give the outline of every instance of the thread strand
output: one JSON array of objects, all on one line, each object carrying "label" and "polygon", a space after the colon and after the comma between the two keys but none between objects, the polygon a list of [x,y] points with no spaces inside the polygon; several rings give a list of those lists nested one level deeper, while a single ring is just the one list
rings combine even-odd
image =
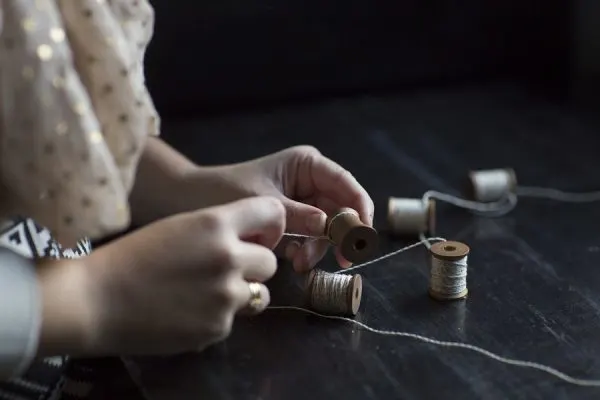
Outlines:
[{"label": "thread strand", "polygon": [[439,237],[432,237],[430,238],[425,238],[415,243],[392,252],[386,254],[380,257],[358,265],[348,268],[334,272],[334,274],[343,274],[348,273],[357,269],[363,268],[367,266],[395,256],[399,254],[422,245],[426,243],[438,241],[446,241],[446,239]]},{"label": "thread strand", "polygon": [[570,203],[584,203],[600,201],[600,191],[574,193],[566,192],[552,188],[532,187],[519,186],[516,191],[517,195],[524,197],[542,198]]},{"label": "thread strand", "polygon": [[574,385],[590,387],[600,387],[600,379],[584,379],[571,376],[550,366],[535,362],[509,358],[497,354],[478,346],[466,343],[440,340],[415,333],[399,331],[385,330],[375,328],[350,318],[338,316],[322,314],[314,311],[299,307],[291,306],[271,306],[267,309],[274,310],[289,310],[298,311],[314,315],[323,318],[342,321],[353,324],[373,333],[388,336],[406,337],[437,346],[449,348],[459,348],[473,351],[483,355],[493,360],[506,364],[514,366],[538,370],[549,374],[561,380]]},{"label": "thread strand", "polygon": [[283,236],[292,237],[290,238],[308,239],[309,241],[324,240],[328,240],[329,242],[329,238],[326,236],[314,236],[301,234],[293,233],[284,233]]},{"label": "thread strand", "polygon": [[524,197],[545,199],[568,203],[588,203],[600,201],[600,191],[575,193],[566,192],[552,188],[532,187],[518,186],[514,193],[509,193],[501,199],[494,202],[486,203],[468,200],[452,195],[432,190],[425,193],[422,200],[426,202],[430,199],[434,199],[448,203],[461,208],[470,210],[477,214],[494,217],[498,217],[506,215],[514,209],[518,202],[518,197]]},{"label": "thread strand", "polygon": [[468,200],[452,195],[432,190],[426,192],[423,196],[423,201],[425,202],[432,198],[441,201],[448,203],[461,208],[470,210],[478,214],[497,217],[505,215],[512,211],[516,206],[518,201],[517,196],[511,193],[500,200],[495,202],[485,203]]}]

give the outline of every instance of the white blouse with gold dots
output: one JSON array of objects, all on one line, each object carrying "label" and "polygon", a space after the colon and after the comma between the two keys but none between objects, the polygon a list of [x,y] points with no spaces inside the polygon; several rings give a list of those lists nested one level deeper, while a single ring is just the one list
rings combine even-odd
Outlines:
[{"label": "white blouse with gold dots", "polygon": [[139,158],[148,136],[159,134],[159,119],[146,87],[143,67],[144,53],[153,31],[155,13],[147,0],[0,0],[0,217],[7,215],[25,215],[50,228],[60,240],[72,242],[82,237],[100,237],[126,227],[129,222],[128,196],[132,187]]}]

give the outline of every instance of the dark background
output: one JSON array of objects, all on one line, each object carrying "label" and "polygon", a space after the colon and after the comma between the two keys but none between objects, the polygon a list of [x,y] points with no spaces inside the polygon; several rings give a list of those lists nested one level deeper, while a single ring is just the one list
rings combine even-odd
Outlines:
[{"label": "dark background", "polygon": [[156,33],[147,58],[148,81],[160,110],[166,116],[178,116],[263,106],[277,106],[284,102],[344,95],[349,96],[398,91],[416,88],[496,81],[519,83],[553,94],[566,94],[570,83],[573,61],[578,51],[573,23],[577,11],[573,2],[557,0],[539,1],[476,1],[421,0],[329,1],[316,0],[288,1],[224,1],[215,2],[180,2],[154,1],[157,16]]},{"label": "dark background", "polygon": [[[253,158],[296,144],[312,144],[353,172],[376,202],[376,226],[382,234],[383,252],[411,243],[385,234],[385,211],[388,196],[417,197],[430,188],[458,194],[469,169],[513,166],[521,183],[581,192],[600,187],[596,111],[599,50],[598,6],[589,1],[447,1],[437,0],[311,1],[230,1],[199,2],[156,0],[156,33],[147,57],[147,81],[163,120],[163,137],[194,160],[206,164],[232,162]],[[440,306],[426,296],[427,276],[425,252],[419,250],[362,272],[366,283],[360,320],[380,328],[407,330],[446,340],[467,341],[507,356],[543,362],[580,377],[600,377],[599,352],[600,261],[597,205],[575,205],[524,199],[513,213],[501,219],[477,218],[463,211],[444,206],[437,212],[441,235],[468,243],[472,249],[469,277],[471,295],[466,302]],[[253,321],[238,321],[231,339],[203,354],[163,360],[136,360],[127,367],[148,399],[327,399],[340,396],[349,399],[598,399],[600,391],[572,386],[544,374],[496,364],[471,353],[447,351],[408,340],[383,338],[340,323],[323,321],[298,314],[267,314]],[[275,304],[298,304],[296,279],[284,264],[272,285]],[[319,267],[335,269],[330,256]]]}]

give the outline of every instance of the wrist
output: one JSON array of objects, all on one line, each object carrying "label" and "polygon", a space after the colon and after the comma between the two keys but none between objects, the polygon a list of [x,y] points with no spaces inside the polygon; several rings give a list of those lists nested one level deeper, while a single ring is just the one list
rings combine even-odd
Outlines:
[{"label": "wrist", "polygon": [[136,179],[129,198],[131,206],[133,221],[134,225],[140,226],[173,214],[182,191],[183,183],[187,178],[200,168],[158,138],[150,138],[142,155],[138,166]]},{"label": "wrist", "polygon": [[151,196],[145,195],[152,200],[151,209],[146,202],[145,208],[140,200],[132,210],[135,215],[142,218],[135,218],[135,223],[147,223],[176,214],[224,204],[247,197],[251,193],[239,184],[245,181],[236,176],[235,165],[227,165],[223,166],[196,166],[187,170],[185,174],[179,174],[153,190]]},{"label": "wrist", "polygon": [[93,286],[89,274],[90,266],[86,265],[86,257],[81,259],[52,261],[44,262],[39,265],[39,275],[42,297],[42,322],[40,338],[38,349],[38,356],[43,357],[67,354],[73,356],[94,356],[100,348],[97,335],[100,315],[97,311],[96,290]]},{"label": "wrist", "polygon": [[199,209],[221,205],[247,197],[252,195],[252,191],[242,185],[252,180],[237,175],[238,173],[235,163],[234,165],[199,167],[184,176],[178,181],[170,207],[170,215],[183,212],[187,212]]}]

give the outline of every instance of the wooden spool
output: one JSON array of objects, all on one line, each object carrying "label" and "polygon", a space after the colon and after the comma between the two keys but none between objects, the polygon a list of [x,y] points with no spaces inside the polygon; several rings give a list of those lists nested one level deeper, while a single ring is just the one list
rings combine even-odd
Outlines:
[{"label": "wooden spool", "polygon": [[[451,261],[456,261],[468,256],[470,252],[470,247],[463,243],[455,241],[446,241],[444,242],[437,242],[431,246],[430,251],[431,256],[440,260]],[[436,292],[430,288],[429,291],[430,296],[435,299],[441,301],[457,300],[465,298],[468,294],[468,288],[465,288],[462,292],[450,297]]]},{"label": "wooden spool", "polygon": [[[511,168],[505,168],[501,169],[479,170],[469,171],[468,180],[466,187],[466,195],[469,199],[480,202],[494,202],[499,200],[508,194],[514,192],[517,186],[517,181],[516,172]],[[506,182],[502,186],[494,187],[481,187],[481,179],[487,179],[493,175],[498,175],[503,176]]]},{"label": "wooden spool", "polygon": [[[416,236],[420,234],[428,234],[434,237],[436,226],[436,203],[435,199],[428,199],[426,209],[422,199],[414,199],[390,197],[388,200],[388,212],[387,219],[389,228],[392,234],[402,236]],[[422,207],[422,215],[416,215],[410,214],[415,210],[402,209],[403,206],[413,208]]]},{"label": "wooden spool", "polygon": [[328,219],[327,226],[327,235],[334,244],[339,247],[341,255],[347,260],[353,263],[361,263],[367,261],[377,250],[379,246],[379,240],[377,231],[373,228],[363,223],[360,219],[358,213],[354,210],[345,207],[332,217]]},{"label": "wooden spool", "polygon": [[[345,293],[346,302],[345,306],[346,312],[342,315],[347,316],[356,316],[360,307],[362,296],[362,278],[360,274],[357,274],[352,276],[350,283],[346,288]],[[322,309],[319,304],[313,304],[312,299],[313,282],[316,274],[319,273],[329,274],[328,272],[313,270],[309,272],[306,283],[306,296],[309,307],[315,311],[319,312],[328,311]]]}]

